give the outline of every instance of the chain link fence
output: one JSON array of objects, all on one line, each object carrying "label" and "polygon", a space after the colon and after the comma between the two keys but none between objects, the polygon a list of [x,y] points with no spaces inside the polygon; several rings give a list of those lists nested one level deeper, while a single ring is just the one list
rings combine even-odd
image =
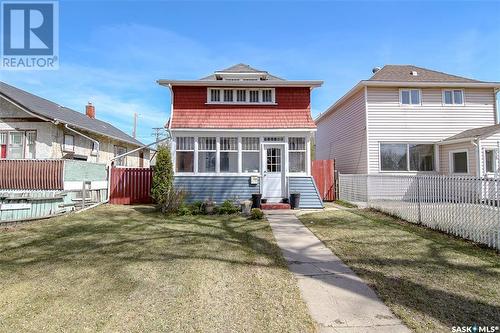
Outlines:
[{"label": "chain link fence", "polygon": [[367,206],[398,217],[410,222],[419,224],[457,236],[487,245],[500,251],[500,179],[428,175],[409,176],[401,175],[356,175],[339,174],[338,178],[339,194],[339,199],[363,206]]}]

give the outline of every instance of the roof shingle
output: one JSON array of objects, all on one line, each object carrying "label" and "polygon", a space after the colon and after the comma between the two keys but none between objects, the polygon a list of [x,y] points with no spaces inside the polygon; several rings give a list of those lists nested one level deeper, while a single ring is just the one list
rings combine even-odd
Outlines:
[{"label": "roof shingle", "polygon": [[500,132],[500,124],[497,124],[493,125],[466,130],[455,135],[442,140],[444,142],[457,140],[464,139],[471,139],[479,137],[487,137],[499,132]]},{"label": "roof shingle", "polygon": [[[483,82],[481,81],[475,80],[458,76],[445,73],[411,65],[386,65],[374,74],[369,80],[370,81],[406,82],[453,82],[460,83]],[[416,72],[418,75],[412,75],[412,72]]]}]

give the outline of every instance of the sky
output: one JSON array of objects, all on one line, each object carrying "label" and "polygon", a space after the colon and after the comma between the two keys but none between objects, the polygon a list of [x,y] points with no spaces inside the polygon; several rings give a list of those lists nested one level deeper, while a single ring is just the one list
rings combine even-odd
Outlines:
[{"label": "sky", "polygon": [[0,71],[0,80],[83,113],[88,100],[95,105],[97,118],[110,122],[127,133],[132,134],[133,113],[138,113],[138,139],[145,143],[153,143],[152,128],[163,126],[168,119],[170,110],[170,91],[155,82],[159,79],[197,79],[237,63],[245,63],[289,80],[324,80],[324,85],[312,92],[311,110],[314,117],[325,110],[359,81],[370,77],[372,68],[386,64],[410,64],[485,81],[500,81],[500,1],[424,1],[418,2],[356,1],[217,1],[80,1],[60,0],[59,5],[59,69],[52,71]]}]

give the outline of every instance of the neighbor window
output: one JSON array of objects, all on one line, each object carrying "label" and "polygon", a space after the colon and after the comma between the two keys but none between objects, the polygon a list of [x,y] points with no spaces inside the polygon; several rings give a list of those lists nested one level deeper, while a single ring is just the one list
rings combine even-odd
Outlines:
[{"label": "neighbor window", "polygon": [[23,157],[23,132],[9,132],[9,140],[8,144],[7,155],[9,159],[22,159]]},{"label": "neighbor window", "polygon": [[63,150],[69,152],[73,152],[74,150],[74,137],[73,135],[65,134],[64,137],[64,145]]},{"label": "neighbor window", "polygon": [[410,171],[434,171],[434,146],[430,144],[409,144]]},{"label": "neighbor window", "polygon": [[242,171],[246,173],[255,173],[260,171],[260,160],[259,156],[260,152],[259,145],[260,147],[260,139],[257,137],[242,137]]},{"label": "neighbor window", "polygon": [[306,162],[306,146],[304,137],[289,137],[289,172],[305,172]]},{"label": "neighbor window", "polygon": [[490,173],[494,173],[496,168],[495,169],[496,161],[496,151],[492,149],[488,149],[490,150],[485,150],[484,154],[485,168],[485,172]]},{"label": "neighbor window", "polygon": [[5,159],[7,156],[7,133],[5,132],[0,132],[0,158]]},{"label": "neighbor window", "polygon": [[194,172],[194,137],[176,137],[176,172]]},{"label": "neighbor window", "polygon": [[458,152],[453,152],[452,155],[452,169],[453,173],[468,173],[468,155],[467,151],[462,151]]},{"label": "neighbor window", "polygon": [[[115,144],[114,149],[114,157],[120,156],[127,153],[127,149],[125,147],[121,146],[116,146]],[[126,166],[126,156],[120,158],[115,160],[115,165],[118,166]]]},{"label": "neighbor window", "polygon": [[35,152],[36,136],[36,132],[34,131],[29,131],[27,132],[26,133],[26,155],[25,157],[29,159],[34,159],[35,157]]},{"label": "neighbor window", "polygon": [[444,90],[443,93],[443,98],[444,104],[449,105],[462,105],[463,103],[463,90]]},{"label": "neighbor window", "polygon": [[238,139],[235,137],[220,137],[220,173],[229,172],[234,172],[234,173],[238,172]]},{"label": "neighbor window", "polygon": [[400,103],[403,105],[419,105],[421,102],[420,94],[420,90],[418,89],[401,89],[400,92]]},{"label": "neighbor window", "polygon": [[211,172],[216,172],[216,137],[198,137],[198,172],[204,173]]},{"label": "neighbor window", "polygon": [[380,167],[381,171],[434,171],[434,146],[431,144],[417,144],[385,143],[380,145]]}]

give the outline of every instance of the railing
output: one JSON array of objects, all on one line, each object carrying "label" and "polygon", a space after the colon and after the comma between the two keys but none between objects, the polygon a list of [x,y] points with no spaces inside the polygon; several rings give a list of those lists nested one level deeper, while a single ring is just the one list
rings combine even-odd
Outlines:
[{"label": "railing", "polygon": [[363,203],[370,207],[401,218],[410,222],[419,224],[457,236],[500,249],[500,179],[432,175],[416,176],[382,175],[341,175],[339,177],[339,199],[355,203]]},{"label": "railing", "polygon": [[0,160],[0,190],[62,190],[64,186],[64,160]]}]

